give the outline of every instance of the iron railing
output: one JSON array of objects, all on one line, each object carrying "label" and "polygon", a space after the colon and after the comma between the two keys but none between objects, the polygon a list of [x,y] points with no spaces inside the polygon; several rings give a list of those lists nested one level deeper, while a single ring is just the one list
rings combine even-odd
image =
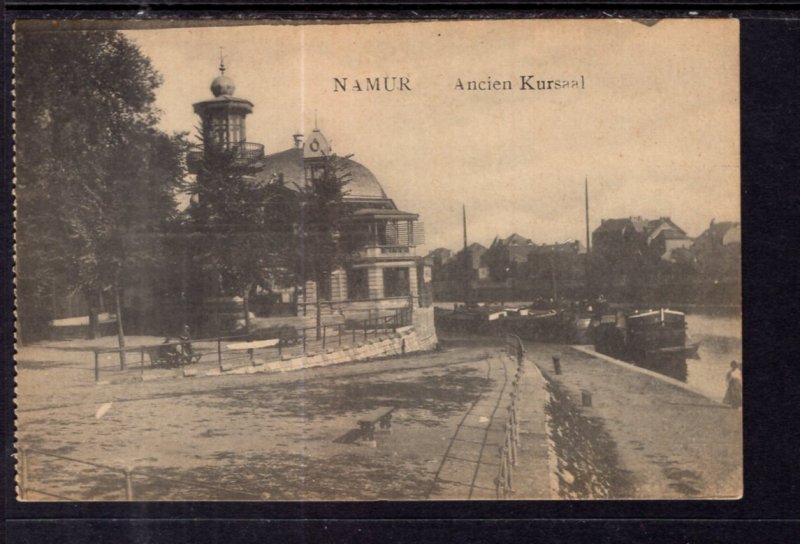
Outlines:
[{"label": "iron railing", "polygon": [[[352,346],[359,342],[377,338],[412,323],[411,307],[383,311],[389,315],[381,315],[371,312],[363,319],[349,319],[342,323],[296,328],[288,326],[278,330],[274,338],[265,338],[255,334],[197,339],[182,339],[177,341],[123,348],[94,348],[94,380],[100,381],[102,372],[121,372],[138,373],[140,379],[144,379],[146,373],[159,369],[174,369],[184,377],[195,369],[215,367],[221,373],[248,366],[275,361]],[[168,359],[172,364],[166,365],[157,355],[172,350],[174,357]],[[108,361],[108,355],[117,355],[118,361]],[[133,354],[133,358],[119,356],[121,352]],[[264,345],[265,340],[278,340],[274,344]]]},{"label": "iron railing", "polygon": [[505,350],[516,362],[516,370],[512,384],[506,420],[504,424],[504,436],[499,449],[500,460],[497,477],[495,478],[496,498],[507,499],[514,491],[513,482],[514,468],[517,464],[520,439],[518,404],[521,399],[520,383],[524,372],[524,364],[525,348],[520,338],[515,335],[505,336]]},{"label": "iron railing", "polygon": [[[249,142],[235,142],[227,144],[227,149],[235,151],[235,156],[236,160],[244,163],[248,163],[260,160],[264,157],[264,145],[259,143]],[[186,157],[187,163],[190,173],[196,173],[199,169],[203,161],[204,153],[202,149],[193,149],[188,152]]]},{"label": "iron railing", "polygon": [[[152,473],[152,469],[123,468],[67,456],[34,448],[22,446],[17,449],[17,483],[19,500],[33,500],[32,496],[42,496],[59,500],[75,502],[88,499],[56,493],[52,490],[44,490],[31,483],[31,460],[37,457],[90,467],[94,470],[93,477],[100,478],[101,472],[110,473],[118,478],[116,488],[113,484],[107,493],[118,493],[125,501],[144,500],[165,500],[176,486],[192,490],[193,500],[199,500],[203,493],[213,492],[218,497],[252,500],[263,500],[270,495],[227,488],[212,484],[189,479],[180,479],[167,477]],[[152,486],[153,479],[168,485],[166,491],[161,488],[156,496],[148,496],[146,489]],[[88,481],[75,482],[77,488],[85,486]],[[59,473],[59,480],[63,480],[63,473]],[[149,485],[141,485],[145,479]],[[139,485],[135,484],[138,478]]]}]

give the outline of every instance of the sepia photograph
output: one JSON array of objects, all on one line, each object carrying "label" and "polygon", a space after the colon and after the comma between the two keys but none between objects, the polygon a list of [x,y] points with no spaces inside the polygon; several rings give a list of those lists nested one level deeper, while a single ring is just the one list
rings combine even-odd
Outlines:
[{"label": "sepia photograph", "polygon": [[445,500],[742,499],[743,473],[739,22],[734,19],[353,21],[263,20],[17,20],[14,27],[14,90],[16,370],[15,429],[16,496],[19,501],[441,501]]}]

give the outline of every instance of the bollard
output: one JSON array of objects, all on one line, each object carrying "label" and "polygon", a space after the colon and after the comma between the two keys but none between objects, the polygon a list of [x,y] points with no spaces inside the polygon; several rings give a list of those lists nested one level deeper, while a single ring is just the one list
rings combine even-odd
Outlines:
[{"label": "bollard", "polygon": [[133,501],[133,492],[132,471],[125,468],[124,472],[125,476],[125,483],[126,487],[125,491],[126,495],[126,501]]},{"label": "bollard", "polygon": [[145,348],[143,347],[141,348],[140,367],[140,379],[142,379],[143,381],[144,371],[144,370]]},{"label": "bollard", "polygon": [[556,375],[560,375],[562,372],[561,368],[560,359],[558,356],[553,356],[553,361],[554,371]]},{"label": "bollard", "polygon": [[582,398],[582,405],[585,407],[591,407],[592,405],[592,397],[591,392],[590,392],[586,390],[582,390],[581,394]]},{"label": "bollard", "polygon": [[95,349],[94,354],[94,366],[95,382],[99,381],[99,355],[97,351]]},{"label": "bollard", "polygon": [[326,347],[326,334],[327,326],[323,324],[322,331],[322,350],[325,351]]},{"label": "bollard", "polygon": [[218,359],[218,363],[220,372],[223,372],[222,354],[221,351],[221,338],[218,338],[217,341],[218,346],[217,347]]},{"label": "bollard", "polygon": [[306,351],[307,343],[306,338],[307,334],[306,333],[306,329],[303,329],[303,352],[305,355]]}]

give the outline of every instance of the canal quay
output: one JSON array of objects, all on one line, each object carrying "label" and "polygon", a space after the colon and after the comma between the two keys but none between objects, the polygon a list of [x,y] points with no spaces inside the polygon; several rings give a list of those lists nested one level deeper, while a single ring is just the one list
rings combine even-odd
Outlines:
[{"label": "canal quay", "polygon": [[[555,419],[553,437],[558,455],[557,475],[562,496],[573,498],[595,496],[597,492],[611,498],[652,498],[675,499],[700,498],[739,498],[742,487],[742,411],[731,408],[687,385],[672,378],[594,353],[587,347],[527,343],[528,355],[544,373],[551,397],[549,417]],[[552,357],[559,357],[560,374],[555,372]]]},{"label": "canal quay", "polygon": [[[737,498],[742,488],[741,412],[672,379],[594,354],[586,347],[525,341],[521,361],[502,339],[441,334],[438,349],[403,356],[286,371],[109,383],[93,382],[91,353],[75,349],[19,350],[17,427],[19,444],[24,446],[26,500],[126,500],[129,492],[134,500],[424,500],[658,498]],[[389,430],[377,425],[374,437],[365,437],[358,421],[387,407],[393,408]],[[515,427],[508,442],[512,400],[515,404]],[[42,388],[40,384],[59,379],[60,388]],[[559,357],[560,373],[556,374],[552,357]]]}]

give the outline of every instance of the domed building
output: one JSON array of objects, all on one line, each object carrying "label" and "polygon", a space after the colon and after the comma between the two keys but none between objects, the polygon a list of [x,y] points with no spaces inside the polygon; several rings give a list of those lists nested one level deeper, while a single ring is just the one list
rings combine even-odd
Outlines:
[{"label": "domed building", "polygon": [[[309,314],[309,306],[316,306],[318,302],[330,302],[323,305],[327,310],[344,313],[370,310],[370,316],[379,316],[382,310],[391,310],[417,303],[424,281],[417,268],[420,263],[414,248],[424,242],[422,225],[417,222],[418,214],[399,210],[392,199],[387,195],[375,175],[365,166],[349,158],[340,157],[338,164],[346,180],[344,203],[351,211],[348,227],[359,231],[359,239],[364,240],[363,246],[349,257],[345,267],[332,273],[329,282],[319,286],[307,281],[298,302],[298,313]],[[262,144],[246,141],[246,116],[252,112],[254,106],[249,100],[234,97],[235,85],[220,66],[221,73],[211,84],[213,98],[194,104],[194,111],[201,117],[204,142],[235,151],[238,158],[256,171],[254,183],[278,180],[291,190],[303,188],[319,169],[322,161],[333,153],[329,141],[317,126],[307,135],[295,134],[290,148],[266,155]],[[195,152],[189,158],[190,171],[195,170],[203,154]]]}]

